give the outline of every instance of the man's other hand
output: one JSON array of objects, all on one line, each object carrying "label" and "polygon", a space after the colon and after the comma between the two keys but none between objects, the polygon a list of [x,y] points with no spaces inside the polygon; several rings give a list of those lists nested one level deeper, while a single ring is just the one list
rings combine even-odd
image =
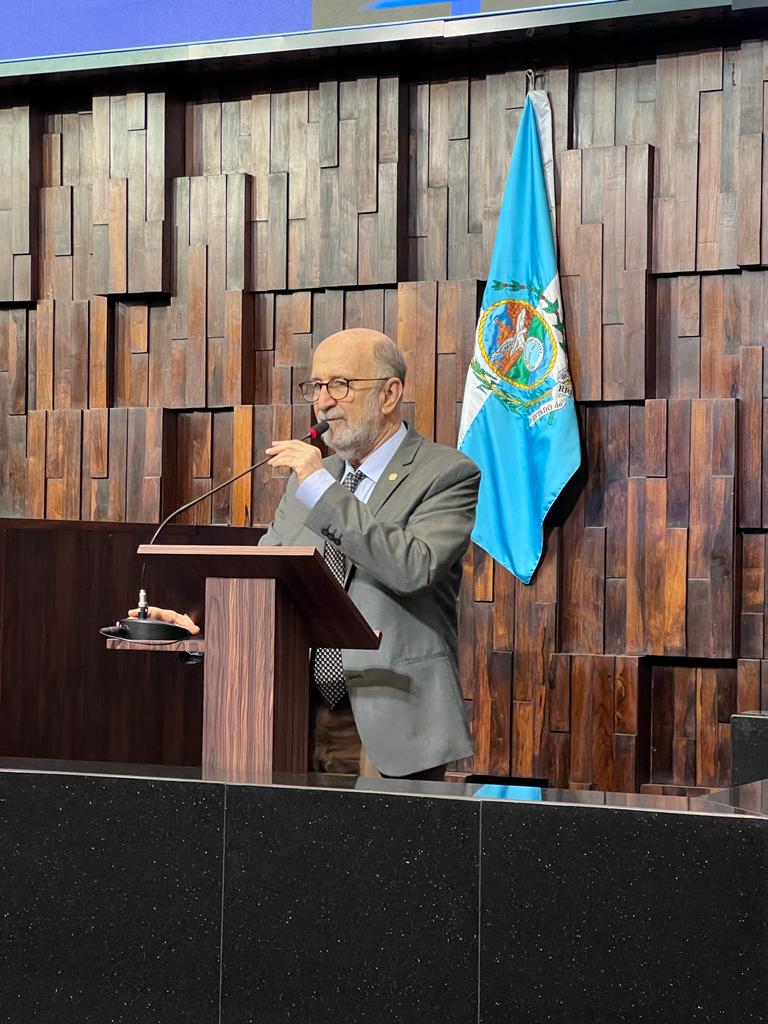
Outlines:
[{"label": "man's other hand", "polygon": [[[149,617],[162,621],[178,625],[188,630],[193,635],[200,633],[200,627],[191,619],[189,615],[171,610],[150,606],[148,611]],[[134,608],[129,611],[129,617],[134,618],[139,618],[139,608]]]}]

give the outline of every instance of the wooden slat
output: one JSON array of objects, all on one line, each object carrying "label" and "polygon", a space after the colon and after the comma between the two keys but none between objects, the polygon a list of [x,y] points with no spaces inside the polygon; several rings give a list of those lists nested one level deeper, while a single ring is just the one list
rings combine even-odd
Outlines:
[{"label": "wooden slat", "polygon": [[677,678],[679,670],[675,667],[664,665],[654,665],[652,669],[651,755],[651,778],[654,782],[665,783],[673,782],[674,774],[674,740],[675,700],[678,684]]},{"label": "wooden slat", "polygon": [[740,713],[748,711],[760,711],[760,660],[739,660],[737,667],[737,711]]},{"label": "wooden slat", "polygon": [[549,706],[550,713],[549,726],[550,731],[565,733],[570,732],[570,680],[571,658],[567,655],[554,655],[551,660],[548,674]]},{"label": "wooden slat", "polygon": [[191,245],[189,251],[188,277],[189,299],[188,339],[186,346],[186,374],[185,405],[192,407],[204,407],[206,402],[207,338],[207,250],[205,245]]},{"label": "wooden slat", "polygon": [[717,786],[719,782],[719,771],[717,761],[717,680],[716,669],[701,669],[697,672],[696,695],[696,785]]},{"label": "wooden slat", "polygon": [[667,655],[682,655],[687,653],[686,614],[687,549],[688,541],[687,531],[683,529],[667,529],[664,536],[663,559],[663,593],[660,597],[664,621],[663,628],[663,652]]},{"label": "wooden slat", "polygon": [[25,310],[10,310],[7,319],[7,325],[8,333],[7,338],[8,354],[7,363],[9,390],[7,411],[11,415],[24,415],[27,410],[27,361],[28,339],[28,318]]},{"label": "wooden slat", "polygon": [[599,790],[611,790],[613,785],[613,742],[615,707],[614,702],[614,659],[609,657],[595,658],[592,669],[593,676],[592,695],[592,736],[591,769],[592,781]]},{"label": "wooden slat", "polygon": [[54,304],[52,300],[41,300],[37,306],[37,319],[35,365],[36,378],[35,383],[36,409],[53,409],[54,369]]},{"label": "wooden slat", "polygon": [[749,345],[742,348],[739,379],[740,399],[738,405],[739,471],[739,526],[744,527],[759,527],[762,523],[762,451],[763,417],[762,385],[763,373],[763,348]]},{"label": "wooden slat", "polygon": [[761,182],[764,157],[764,137],[762,131],[751,135],[741,135],[739,139],[738,162],[738,175],[741,182],[753,182],[757,187],[740,187],[738,193],[736,255],[737,262],[741,266],[760,265],[761,259],[762,190],[759,186]]},{"label": "wooden slat", "polygon": [[489,739],[488,770],[491,774],[505,775],[510,773],[510,755],[512,740],[512,709],[511,694],[512,654],[493,651],[491,657],[489,683],[489,692],[493,712]]},{"label": "wooden slat", "polygon": [[645,481],[645,517],[643,541],[644,545],[644,584],[642,591],[644,630],[643,652],[661,654],[664,649],[664,628],[665,598],[664,591],[667,568],[665,564],[665,539],[666,485],[664,479],[650,478]]},{"label": "wooden slat", "polygon": [[586,656],[573,656],[571,660],[571,740],[570,781],[578,783],[591,783],[593,779],[592,750],[593,691],[594,677],[592,670],[592,659]]},{"label": "wooden slat", "polygon": [[645,468],[647,477],[665,477],[667,473],[666,457],[667,447],[667,402],[663,400],[649,400],[645,406]]},{"label": "wooden slat", "polygon": [[627,654],[642,654],[645,650],[645,630],[644,611],[645,605],[643,593],[645,578],[645,539],[644,535],[646,518],[645,511],[645,480],[629,479],[627,503],[628,515],[627,585],[626,610],[627,617],[626,646]]},{"label": "wooden slat", "polygon": [[118,294],[125,293],[128,287],[127,268],[127,180],[123,178],[110,178],[107,189],[108,215],[108,282],[109,292]]},{"label": "wooden slat", "polygon": [[715,270],[720,268],[720,230],[721,208],[720,147],[722,128],[722,94],[718,92],[704,92],[700,98],[700,140],[701,152],[698,164],[698,186],[696,193],[698,202],[697,223],[697,270]]},{"label": "wooden slat", "polygon": [[81,476],[81,451],[82,429],[81,413],[77,410],[60,409],[49,412],[47,416],[46,457],[46,518],[67,520],[78,519],[80,514]]},{"label": "wooden slat", "polygon": [[414,425],[421,433],[430,438],[434,437],[435,407],[435,373],[437,288],[435,284],[402,284],[398,290],[398,344],[409,366],[405,389],[405,402],[416,402],[416,417]]}]

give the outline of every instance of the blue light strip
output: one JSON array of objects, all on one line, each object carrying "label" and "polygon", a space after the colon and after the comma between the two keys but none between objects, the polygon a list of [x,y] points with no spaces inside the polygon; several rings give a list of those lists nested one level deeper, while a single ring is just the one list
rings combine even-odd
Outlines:
[{"label": "blue light strip", "polygon": [[475,798],[514,800],[521,801],[542,801],[542,788],[532,786],[510,785],[485,784],[474,794]]}]

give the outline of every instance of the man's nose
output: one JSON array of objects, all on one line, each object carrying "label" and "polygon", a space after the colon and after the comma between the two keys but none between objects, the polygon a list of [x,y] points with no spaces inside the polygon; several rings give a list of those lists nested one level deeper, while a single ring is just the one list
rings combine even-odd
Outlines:
[{"label": "man's nose", "polygon": [[326,386],[323,386],[315,403],[315,407],[317,410],[326,411],[332,408],[337,404],[337,400],[330,395]]}]

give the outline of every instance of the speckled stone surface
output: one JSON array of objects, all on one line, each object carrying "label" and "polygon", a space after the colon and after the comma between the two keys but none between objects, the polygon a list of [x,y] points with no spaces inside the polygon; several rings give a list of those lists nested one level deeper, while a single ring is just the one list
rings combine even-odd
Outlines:
[{"label": "speckled stone surface", "polygon": [[228,793],[225,879],[222,1024],[456,1024],[473,1024],[477,1021],[478,825],[480,806],[467,801],[314,791],[232,787]]},{"label": "speckled stone surface", "polygon": [[[444,786],[424,796],[333,788],[207,784],[196,781],[48,773],[0,770],[0,1024],[472,1024],[763,1024],[768,1014],[768,818],[568,804],[466,799]],[[753,811],[763,798],[745,787],[719,796]]]},{"label": "speckled stone surface", "polygon": [[768,1017],[768,822],[756,819],[592,808],[507,807],[485,802],[482,818],[481,1024],[622,1024],[710,1024],[758,1024]]},{"label": "speckled stone surface", "polygon": [[222,849],[224,787],[148,780],[0,773],[0,1022],[12,1024],[218,1024]]},{"label": "speckled stone surface", "polygon": [[734,786],[768,779],[768,713],[735,714],[731,719],[732,751],[732,780]]}]

